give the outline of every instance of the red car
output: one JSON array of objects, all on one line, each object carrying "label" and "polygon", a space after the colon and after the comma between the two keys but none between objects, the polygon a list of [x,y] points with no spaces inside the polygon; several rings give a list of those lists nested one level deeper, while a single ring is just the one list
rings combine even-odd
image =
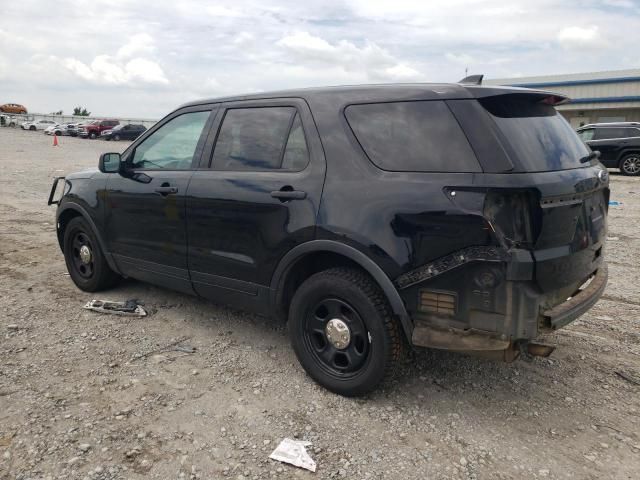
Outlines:
[{"label": "red car", "polygon": [[97,120],[89,124],[78,127],[78,136],[88,138],[94,139],[99,137],[103,131],[112,129],[114,127],[119,124],[119,120]]}]

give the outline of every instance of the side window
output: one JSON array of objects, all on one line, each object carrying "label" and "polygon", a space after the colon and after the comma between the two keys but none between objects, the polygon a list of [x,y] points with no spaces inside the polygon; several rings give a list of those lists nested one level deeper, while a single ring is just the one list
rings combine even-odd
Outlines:
[{"label": "side window", "polygon": [[589,141],[593,139],[595,130],[592,128],[588,129],[582,130],[579,133],[579,135],[583,141]]},{"label": "side window", "polygon": [[598,128],[596,132],[595,138],[596,140],[605,139],[612,139],[625,138],[625,130],[627,129],[621,128]]},{"label": "side window", "polygon": [[363,149],[371,161],[381,169],[391,171],[458,172],[480,172],[481,168],[465,135],[454,116],[443,101],[416,101],[352,105],[345,108],[345,115],[352,130]]},{"label": "side window", "polygon": [[301,120],[299,114],[296,114],[287,142],[281,168],[286,170],[297,171],[303,170],[307,165],[309,161],[309,153]]},{"label": "side window", "polygon": [[209,115],[209,111],[186,113],[172,119],[157,130],[136,147],[131,162],[132,169],[159,169],[182,170],[191,168],[194,153]]},{"label": "side window", "polygon": [[625,138],[627,138],[640,137],[640,130],[636,128],[625,128]]},{"label": "side window", "polygon": [[244,171],[257,171],[287,169],[302,169],[308,161],[308,153],[300,120],[294,107],[253,107],[251,108],[236,108],[227,110],[220,129],[213,154],[212,168],[219,170]]}]

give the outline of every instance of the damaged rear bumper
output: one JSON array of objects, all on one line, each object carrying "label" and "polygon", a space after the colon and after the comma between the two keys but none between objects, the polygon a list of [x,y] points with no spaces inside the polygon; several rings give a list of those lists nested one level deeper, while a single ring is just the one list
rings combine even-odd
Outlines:
[{"label": "damaged rear bumper", "polygon": [[603,262],[591,279],[590,283],[577,293],[565,302],[543,312],[544,323],[555,329],[563,327],[576,319],[583,314],[595,304],[602,295],[606,287],[608,280],[608,269],[606,263]]},{"label": "damaged rear bumper", "polygon": [[603,293],[607,283],[607,268],[603,257],[599,255],[587,264],[579,261],[572,265],[575,279],[556,289],[546,291],[537,284],[535,253],[522,250],[505,251],[499,247],[470,247],[402,275],[396,279],[395,283],[407,305],[414,324],[411,341],[416,346],[476,353],[511,360],[521,354],[527,356],[550,352],[549,348],[537,348],[533,340],[543,332],[563,327],[583,314],[595,304]]}]

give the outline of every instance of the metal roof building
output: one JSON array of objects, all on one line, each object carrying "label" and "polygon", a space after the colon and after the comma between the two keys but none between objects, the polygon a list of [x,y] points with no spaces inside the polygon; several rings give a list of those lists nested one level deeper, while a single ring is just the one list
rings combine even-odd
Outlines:
[{"label": "metal roof building", "polygon": [[586,73],[485,80],[484,84],[516,86],[547,90],[567,95],[572,99],[569,103],[556,107],[567,119],[574,128],[590,123],[603,122],[640,121],[640,69],[628,69],[630,70],[608,71]]}]

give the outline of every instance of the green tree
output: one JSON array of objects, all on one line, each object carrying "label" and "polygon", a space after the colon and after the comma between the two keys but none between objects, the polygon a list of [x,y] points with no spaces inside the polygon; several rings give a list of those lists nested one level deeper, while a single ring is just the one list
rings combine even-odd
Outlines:
[{"label": "green tree", "polygon": [[74,116],[88,116],[92,113],[88,111],[87,110],[87,109],[80,106],[76,107],[75,106],[73,113]]}]

